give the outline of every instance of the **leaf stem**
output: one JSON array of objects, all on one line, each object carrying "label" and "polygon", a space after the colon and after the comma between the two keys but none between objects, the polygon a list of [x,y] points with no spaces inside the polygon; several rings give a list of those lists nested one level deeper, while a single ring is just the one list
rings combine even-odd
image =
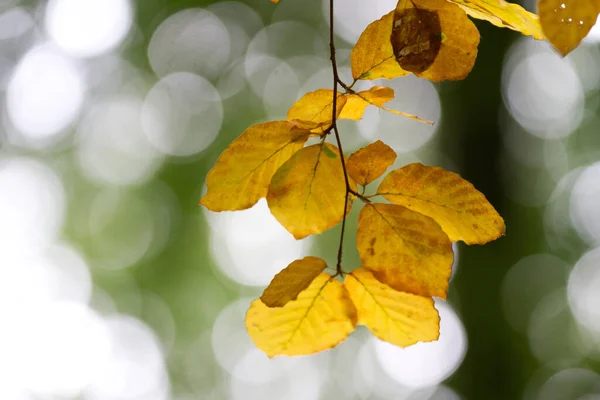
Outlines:
[{"label": "leaf stem", "polygon": [[354,81],[352,85],[349,86],[344,83],[343,81],[339,80],[338,83],[349,93],[354,94],[355,92],[352,88],[352,87],[356,81]]},{"label": "leaf stem", "polygon": [[364,186],[363,188],[363,193],[359,193],[351,189],[349,189],[349,193],[350,193],[359,198],[364,202],[368,203],[372,202],[365,196],[364,195]]},{"label": "leaf stem", "polygon": [[346,219],[348,208],[348,200],[351,189],[346,169],[343,150],[340,137],[337,126],[337,102],[338,84],[343,84],[339,77],[337,68],[334,32],[334,0],[329,0],[329,17],[330,27],[329,32],[330,40],[329,44],[330,50],[330,57],[332,66],[333,78],[333,92],[332,115],[332,122],[331,129],[334,133],[340,154],[341,163],[344,175],[345,183],[346,186],[344,208],[338,252],[336,268],[336,275],[340,275],[343,273],[342,266],[343,243],[345,230]]}]

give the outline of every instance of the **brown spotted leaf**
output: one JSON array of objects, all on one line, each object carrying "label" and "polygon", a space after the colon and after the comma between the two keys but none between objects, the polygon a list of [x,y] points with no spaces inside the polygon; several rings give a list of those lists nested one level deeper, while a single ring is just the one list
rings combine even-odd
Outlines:
[{"label": "brown spotted leaf", "polygon": [[442,31],[439,13],[418,7],[410,0],[401,0],[398,4],[394,16],[394,25],[392,30],[391,41],[396,59],[402,69],[415,73],[421,73],[430,67],[436,59],[441,47],[442,39]]},{"label": "brown spotted leaf", "polygon": [[539,0],[538,11],[542,28],[547,38],[558,51],[564,56],[576,48],[584,37],[588,34],[590,30],[596,22],[600,11],[600,0]]},{"label": "brown spotted leaf", "polygon": [[377,194],[384,196],[387,200],[433,218],[453,241],[461,240],[468,244],[482,244],[496,239],[505,233],[505,225],[502,218],[481,192],[476,189],[473,185],[456,174],[437,167],[425,166],[419,163],[413,163],[391,172],[384,178],[377,190]]},{"label": "brown spotted leaf", "polygon": [[392,31],[394,12],[392,11],[384,16],[380,19],[368,25],[359,38],[351,53],[351,64],[352,74],[354,79],[371,80],[381,78],[391,79],[409,74],[410,72],[402,69],[395,60],[391,42],[390,39]]},{"label": "brown spotted leaf", "polygon": [[372,271],[377,279],[395,289],[401,291],[427,297],[435,296],[446,298],[453,259],[453,253],[450,240],[435,221],[426,216],[394,204],[368,204],[363,207],[359,216],[357,235],[357,246],[363,266]]},{"label": "brown spotted leaf", "polygon": [[435,82],[446,80],[460,80],[465,78],[471,70],[475,62],[479,40],[479,32],[461,8],[445,0],[400,0],[394,13],[393,26],[391,41],[395,57],[401,68],[414,73],[418,76]]}]

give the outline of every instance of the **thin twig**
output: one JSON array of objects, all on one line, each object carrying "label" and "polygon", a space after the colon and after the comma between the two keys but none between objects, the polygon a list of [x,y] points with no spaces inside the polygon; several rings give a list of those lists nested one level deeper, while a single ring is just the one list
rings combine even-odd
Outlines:
[{"label": "thin twig", "polygon": [[343,273],[341,264],[342,262],[343,244],[348,203],[348,199],[351,189],[347,174],[343,151],[343,150],[337,126],[337,103],[338,85],[341,81],[339,77],[337,68],[334,35],[334,0],[330,0],[329,14],[330,26],[330,56],[333,74],[333,92],[332,115],[332,123],[331,128],[334,133],[340,154],[341,163],[344,176],[346,189],[345,194],[344,210],[343,215],[338,253],[336,268],[336,275],[340,275]]},{"label": "thin twig", "polygon": [[364,191],[365,187],[363,185],[363,193],[359,193],[351,189],[350,188],[349,193],[353,194],[355,196],[360,199],[364,202],[366,203],[370,203],[372,201],[365,196],[364,195]]}]

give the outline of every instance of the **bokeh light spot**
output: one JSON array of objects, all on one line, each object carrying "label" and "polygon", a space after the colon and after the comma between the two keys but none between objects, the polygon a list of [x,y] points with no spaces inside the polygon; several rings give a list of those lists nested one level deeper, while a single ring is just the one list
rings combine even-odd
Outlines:
[{"label": "bokeh light spot", "polygon": [[591,245],[595,245],[600,244],[600,163],[595,163],[585,168],[576,180],[571,193],[570,204],[570,212],[571,220],[579,235]]},{"label": "bokeh light spot", "polygon": [[265,286],[270,282],[273,276],[293,261],[307,255],[312,241],[310,237],[299,241],[295,240],[292,235],[283,228],[271,214],[265,200],[261,199],[255,206],[248,210],[233,212],[226,212],[216,213],[206,212],[211,229],[211,249],[220,269],[227,277],[240,284],[250,286]]},{"label": "bokeh light spot", "polygon": [[438,341],[425,343],[420,342],[407,348],[401,348],[374,338],[373,342],[377,357],[384,371],[400,384],[412,388],[423,388],[437,385],[451,375],[460,365],[465,355],[467,347],[467,340],[464,328],[461,321],[450,305],[437,301],[436,306],[440,315],[440,337]]},{"label": "bokeh light spot", "polygon": [[78,161],[85,175],[93,181],[106,184],[121,185],[139,184],[151,178],[162,162],[162,154],[151,145],[142,128],[141,120],[143,103],[141,99],[133,96],[123,96],[108,99],[96,103],[84,117],[78,129]]},{"label": "bokeh light spot", "polygon": [[86,397],[95,400],[122,400],[124,395],[129,400],[167,400],[170,388],[169,379],[165,367],[165,362],[161,347],[156,337],[150,328],[142,322],[134,318],[121,315],[116,315],[106,318],[110,347],[104,367],[97,373],[92,382],[86,389]]},{"label": "bokeh light spot", "polygon": [[65,201],[65,195],[62,182],[55,172],[45,165],[32,159],[24,158],[0,159],[0,222],[0,258],[10,259],[11,255],[27,253],[43,248],[53,242],[58,235],[62,226],[66,206]]},{"label": "bokeh light spot", "polygon": [[129,0],[50,0],[47,5],[46,12],[46,27],[51,38],[65,51],[74,56],[88,57],[98,55],[113,49],[124,39],[132,24],[132,10]]},{"label": "bokeh light spot", "polygon": [[600,262],[600,247],[585,253],[574,267],[569,278],[568,285],[568,297],[569,305],[575,317],[580,324],[596,335],[600,335],[600,289]]},{"label": "bokeh light spot", "polygon": [[215,87],[203,77],[186,72],[179,72],[164,77],[151,89],[146,98],[142,113],[142,125],[149,141],[161,152],[169,155],[180,156],[189,156],[197,153],[207,148],[214,140],[219,132],[223,119],[223,107],[219,93]]},{"label": "bokeh light spot", "polygon": [[148,57],[151,67],[158,76],[165,76],[171,73],[184,71],[201,75],[211,79],[218,77],[230,62],[231,46],[230,36],[226,26],[216,15],[204,9],[195,8],[181,11],[165,19],[154,32],[148,46]]},{"label": "bokeh light spot", "polygon": [[24,136],[26,140],[46,142],[51,143],[56,140],[55,136],[68,127],[76,118],[82,106],[85,97],[86,85],[81,70],[75,62],[61,54],[53,47],[48,44],[31,49],[18,64],[8,85],[6,98],[8,113],[13,124]]},{"label": "bokeh light spot", "polygon": [[547,43],[534,42],[528,38],[521,38],[508,52],[505,61],[502,82],[503,101],[514,119],[531,133],[545,139],[554,139],[569,136],[581,122],[584,103],[583,88],[575,70],[569,59],[561,58],[551,49]]}]

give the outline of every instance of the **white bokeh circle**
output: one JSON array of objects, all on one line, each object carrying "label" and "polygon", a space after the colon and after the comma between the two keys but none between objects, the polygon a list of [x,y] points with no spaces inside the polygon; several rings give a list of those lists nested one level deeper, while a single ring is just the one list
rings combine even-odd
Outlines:
[{"label": "white bokeh circle", "polygon": [[162,162],[162,154],[149,141],[142,127],[141,120],[143,105],[143,101],[135,96],[116,96],[95,103],[82,120],[78,130],[77,157],[80,166],[85,176],[91,180],[102,184],[123,185],[140,184],[151,178]]},{"label": "white bokeh circle", "polygon": [[600,290],[598,290],[600,283],[600,270],[598,267],[600,264],[600,248],[595,248],[582,256],[571,272],[569,279],[567,288],[568,300],[570,308],[577,321],[587,329],[596,335],[600,334]]},{"label": "white bokeh circle", "polygon": [[53,45],[41,45],[28,51],[16,67],[9,82],[6,95],[6,106],[10,120],[16,129],[29,141],[40,142],[42,145],[56,141],[61,133],[72,124],[78,115],[84,102],[86,91],[86,83],[81,69],[77,63],[59,52]]},{"label": "white bokeh circle", "polygon": [[591,245],[595,245],[600,244],[600,207],[598,206],[600,203],[600,161],[585,168],[577,178],[572,189],[570,200],[570,217],[573,225],[581,237]]},{"label": "white bokeh circle", "polygon": [[160,77],[176,72],[184,71],[201,75],[213,79],[219,76],[231,61],[231,41],[229,32],[225,24],[212,12],[198,8],[189,8],[172,15],[165,19],[153,33],[148,46],[148,58],[153,71]]},{"label": "white bokeh circle", "polygon": [[121,315],[115,315],[105,318],[105,324],[108,331],[109,347],[103,367],[98,371],[85,391],[86,399],[101,400],[120,400],[124,398],[131,400],[166,400],[170,389],[169,378],[167,374],[163,352],[158,340],[150,328],[142,322],[132,317]]},{"label": "white bokeh circle", "polygon": [[151,89],[146,97],[142,112],[142,125],[148,139],[156,149],[165,154],[176,156],[189,156],[197,153],[207,148],[214,140],[220,131],[223,120],[223,107],[221,98],[216,88],[207,80],[201,76],[186,72],[177,72],[164,77]]},{"label": "white bokeh circle", "polygon": [[460,365],[466,353],[467,345],[467,340],[465,331],[461,321],[450,305],[440,302],[436,302],[436,307],[440,315],[440,336],[438,341],[425,343],[421,342],[406,348],[401,348],[377,339],[373,339],[376,355],[383,370],[395,380],[404,386],[412,388],[423,388],[437,385],[450,376]]},{"label": "white bokeh circle", "polygon": [[584,101],[584,92],[581,82],[573,65],[569,59],[560,57],[545,43],[534,42],[529,38],[522,38],[511,47],[507,53],[503,69],[502,86],[502,94],[504,102],[512,117],[530,133],[545,139],[555,139],[565,137],[572,133],[582,120]]},{"label": "white bokeh circle", "polygon": [[47,246],[57,238],[63,223],[66,208],[65,193],[61,179],[54,171],[44,164],[34,159],[20,158],[0,159],[0,222],[0,259],[21,253],[29,253]]},{"label": "white bokeh circle", "polygon": [[74,56],[86,57],[95,56],[106,52],[116,47],[125,37],[133,24],[133,12],[130,0],[49,0],[46,7],[46,25],[48,33],[55,43],[66,52]]},{"label": "white bokeh circle", "polygon": [[240,284],[250,286],[263,286],[268,284],[274,275],[280,271],[293,261],[306,256],[311,245],[311,238],[307,238],[297,241],[279,223],[271,214],[265,200],[261,199],[257,204],[250,209],[242,211],[214,213],[206,212],[211,231],[210,241],[212,254],[215,258],[219,268],[227,277]]}]

